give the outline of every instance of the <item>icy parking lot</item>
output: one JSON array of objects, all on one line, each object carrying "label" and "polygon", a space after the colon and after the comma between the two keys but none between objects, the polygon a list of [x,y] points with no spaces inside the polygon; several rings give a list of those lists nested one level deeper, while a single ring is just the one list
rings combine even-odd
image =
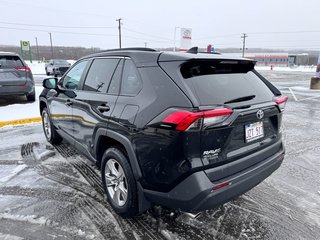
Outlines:
[{"label": "icy parking lot", "polygon": [[169,210],[157,207],[142,215],[134,218],[124,219],[115,214],[105,202],[99,172],[94,165],[65,142],[59,145],[53,146],[47,143],[40,124],[0,128],[0,239],[152,239],[289,239],[320,239],[320,95],[320,91],[312,91],[308,89],[311,73],[262,71],[261,73],[273,82],[289,99],[283,119],[283,133],[286,150],[286,157],[281,167],[271,176],[252,190],[236,199],[215,209],[203,212],[195,218]]}]

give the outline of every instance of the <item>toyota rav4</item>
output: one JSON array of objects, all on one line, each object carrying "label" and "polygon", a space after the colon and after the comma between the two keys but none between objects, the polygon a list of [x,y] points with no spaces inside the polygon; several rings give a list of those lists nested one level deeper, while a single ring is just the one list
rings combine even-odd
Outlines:
[{"label": "toyota rav4", "polygon": [[218,54],[199,53],[195,48],[186,53],[161,52],[146,48],[110,50],[87,56],[76,62],[59,81],[55,78],[45,79],[43,83],[44,89],[40,97],[40,112],[42,116],[44,133],[49,143],[56,144],[64,138],[96,164],[101,171],[102,182],[108,201],[117,213],[123,216],[137,215],[154,205],[160,205],[189,212],[209,209],[226,202],[246,192],[258,184],[279,168],[284,158],[284,149],[280,130],[282,115],[287,99],[280,91],[254,70],[255,62],[244,58],[232,58]]}]

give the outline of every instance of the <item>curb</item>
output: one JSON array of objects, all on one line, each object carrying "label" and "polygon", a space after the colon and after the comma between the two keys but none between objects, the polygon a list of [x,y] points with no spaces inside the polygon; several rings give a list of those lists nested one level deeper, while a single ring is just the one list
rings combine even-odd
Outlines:
[{"label": "curb", "polygon": [[36,118],[30,118],[15,120],[0,122],[0,128],[5,126],[12,125],[18,125],[32,123],[41,122],[42,120],[41,116]]}]

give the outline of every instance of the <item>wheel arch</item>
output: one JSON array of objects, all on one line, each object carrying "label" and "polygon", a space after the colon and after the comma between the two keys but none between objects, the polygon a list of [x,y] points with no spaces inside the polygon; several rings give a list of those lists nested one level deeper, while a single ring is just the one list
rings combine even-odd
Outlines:
[{"label": "wheel arch", "polygon": [[93,152],[94,150],[96,161],[97,159],[97,166],[100,167],[103,155],[106,149],[112,146],[116,146],[120,148],[127,156],[135,178],[137,180],[139,180],[142,176],[141,170],[134,150],[132,145],[129,139],[128,139],[124,136],[116,132],[112,131],[102,128],[101,128],[96,131]]},{"label": "wheel arch", "polygon": [[42,115],[42,113],[43,109],[47,107],[47,104],[44,100],[40,99],[39,106],[40,111],[40,115]]}]

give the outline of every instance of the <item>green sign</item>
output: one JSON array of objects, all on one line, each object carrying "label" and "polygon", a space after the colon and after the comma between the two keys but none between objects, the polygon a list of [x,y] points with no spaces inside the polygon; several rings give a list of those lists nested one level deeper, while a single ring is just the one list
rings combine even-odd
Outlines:
[{"label": "green sign", "polygon": [[32,64],[32,54],[31,50],[30,43],[29,41],[20,41],[21,53],[23,59],[25,59],[27,53],[29,55],[29,59]]}]

